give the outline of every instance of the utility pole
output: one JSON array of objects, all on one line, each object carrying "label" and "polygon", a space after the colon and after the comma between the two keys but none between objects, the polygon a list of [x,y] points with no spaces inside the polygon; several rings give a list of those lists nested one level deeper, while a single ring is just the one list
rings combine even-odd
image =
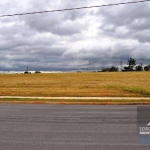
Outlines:
[{"label": "utility pole", "polygon": [[26,70],[28,73],[28,67],[27,65],[27,70]]},{"label": "utility pole", "polygon": [[143,70],[144,58],[141,62],[141,67],[143,72],[144,68]]},{"label": "utility pole", "polygon": [[93,65],[93,72],[95,70],[94,67],[94,62]]},{"label": "utility pole", "polygon": [[120,61],[121,73],[122,71],[122,61]]},{"label": "utility pole", "polygon": [[89,73],[90,71],[90,60],[89,62]]}]

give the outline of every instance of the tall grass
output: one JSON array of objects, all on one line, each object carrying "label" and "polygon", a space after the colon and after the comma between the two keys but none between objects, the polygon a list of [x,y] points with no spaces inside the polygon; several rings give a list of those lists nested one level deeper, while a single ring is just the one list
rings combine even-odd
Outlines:
[{"label": "tall grass", "polygon": [[67,73],[45,74],[22,74],[4,75],[0,74],[0,95],[4,95],[23,96],[55,96],[53,97],[60,96],[144,96],[149,95],[150,91],[150,73],[148,72],[120,72],[112,73],[108,72],[110,73]]}]

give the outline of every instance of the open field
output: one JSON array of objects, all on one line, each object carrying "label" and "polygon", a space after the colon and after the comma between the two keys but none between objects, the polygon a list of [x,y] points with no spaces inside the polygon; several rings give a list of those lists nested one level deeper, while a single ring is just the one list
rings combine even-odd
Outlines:
[{"label": "open field", "polygon": [[67,73],[45,74],[8,74],[10,75],[4,74],[0,74],[0,96],[40,96],[49,97],[47,96],[54,97],[82,97],[150,97],[150,72],[122,72],[112,73]]}]

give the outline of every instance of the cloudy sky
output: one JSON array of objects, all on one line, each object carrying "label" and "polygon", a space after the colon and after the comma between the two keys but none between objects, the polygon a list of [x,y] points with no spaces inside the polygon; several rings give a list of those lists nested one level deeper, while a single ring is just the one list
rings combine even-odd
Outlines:
[{"label": "cloudy sky", "polygon": [[[144,2],[146,3],[141,3],[129,5],[123,5],[108,7],[97,8],[77,10],[61,12],[46,13],[40,14],[21,16],[8,17],[0,18],[0,71],[9,70],[25,70],[28,65],[30,70],[46,70],[44,71],[53,70],[78,70],[90,68],[99,70],[103,67],[108,67],[113,65],[119,67],[120,61],[123,61],[123,65],[127,64],[127,60],[131,57],[136,59],[138,65],[144,58],[144,64],[150,64],[150,2]],[[135,0],[91,0],[57,0],[53,1],[49,0],[0,0],[0,15],[30,12],[48,10],[87,6],[108,4],[111,3],[116,3],[132,1],[137,1]]]}]

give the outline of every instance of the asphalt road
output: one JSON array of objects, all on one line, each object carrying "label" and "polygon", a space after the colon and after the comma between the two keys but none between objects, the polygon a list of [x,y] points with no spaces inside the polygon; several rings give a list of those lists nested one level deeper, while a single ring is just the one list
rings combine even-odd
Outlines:
[{"label": "asphalt road", "polygon": [[0,150],[150,150],[150,145],[140,145],[136,143],[136,106],[112,106],[76,105],[49,105],[9,104],[0,104]]}]

